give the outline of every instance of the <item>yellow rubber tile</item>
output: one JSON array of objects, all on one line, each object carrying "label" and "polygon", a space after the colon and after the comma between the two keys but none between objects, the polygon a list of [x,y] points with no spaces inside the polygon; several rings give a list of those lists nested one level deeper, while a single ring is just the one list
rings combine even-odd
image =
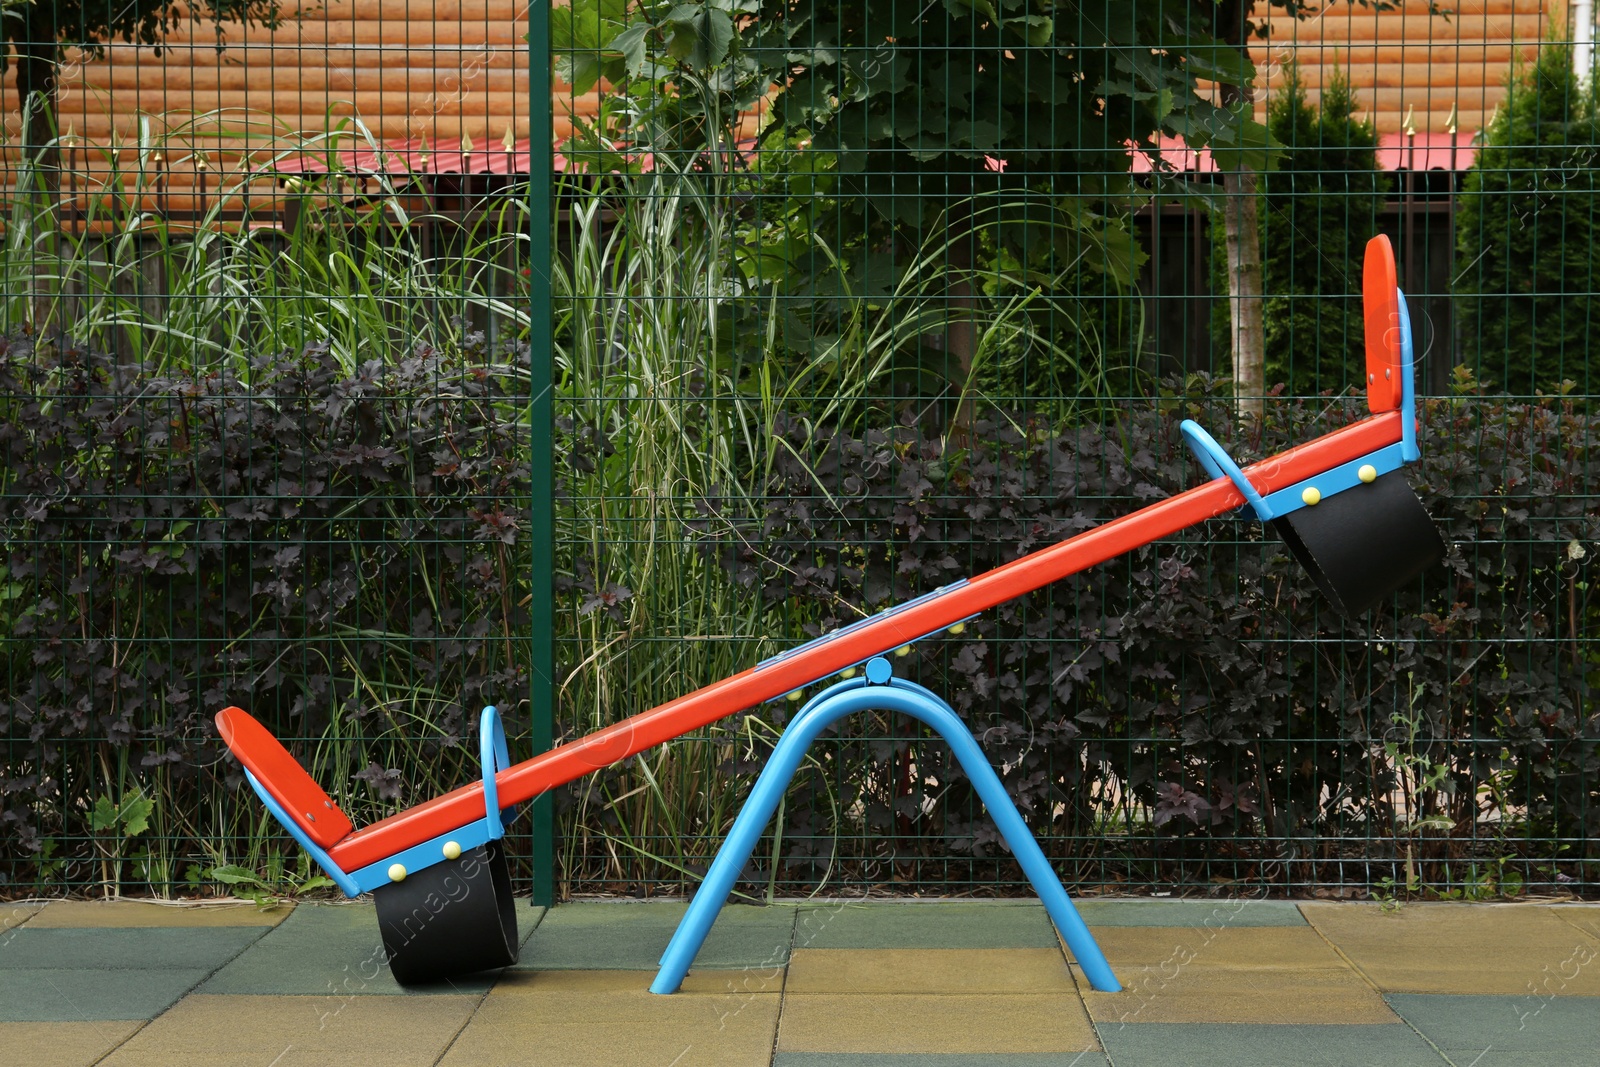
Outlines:
[{"label": "yellow rubber tile", "polygon": [[1103,929],[1095,933],[1124,989],[1115,995],[1084,989],[1086,1008],[1097,1023],[1253,1023],[1291,1025],[1399,1023],[1397,1016],[1367,980],[1326,944],[1313,928],[1303,927],[1246,927],[1219,930],[1146,927]]},{"label": "yellow rubber tile", "polygon": [[0,905],[0,935],[21,926],[40,911],[43,905]]},{"label": "yellow rubber tile", "polygon": [[104,1067],[168,1067],[178,1064],[212,1067],[326,1067],[330,1064],[381,1064],[385,1067],[431,1067],[467,1021],[481,998],[474,996],[344,997],[197,995],[187,997],[150,1024],[103,1061]]},{"label": "yellow rubber tile", "polygon": [[[584,969],[565,971],[507,971],[493,988],[494,995],[573,991],[592,993],[635,993],[647,990],[655,977],[655,971],[595,970]],[[748,992],[779,993],[784,988],[784,968],[777,966],[736,970],[710,969],[692,972],[685,977],[680,993],[692,995],[734,994]]]},{"label": "yellow rubber tile", "polygon": [[440,1067],[484,1067],[535,1062],[540,1067],[665,1067],[670,1064],[748,1067],[769,1062],[781,997],[775,992],[727,992],[691,985],[692,992],[661,996],[649,993],[647,972],[506,972],[443,1059]]},{"label": "yellow rubber tile", "polygon": [[40,1067],[86,1067],[94,1063],[144,1025],[143,1020],[118,1021],[30,1023],[0,1023],[0,1049],[4,1050],[4,1062]]},{"label": "yellow rubber tile", "polygon": [[1600,996],[1599,939],[1553,913],[1553,908],[1535,905],[1409,904],[1391,912],[1370,904],[1304,904],[1302,910],[1309,922],[1335,945],[1385,993],[1520,995],[1543,989],[1552,994]]},{"label": "yellow rubber tile", "polygon": [[1600,906],[1592,905],[1560,905],[1548,909],[1554,914],[1581,930],[1600,939]]},{"label": "yellow rubber tile", "polygon": [[789,994],[785,996],[777,1043],[780,1053],[931,1054],[1040,1054],[1094,1051],[1100,1049],[1081,1001],[1074,994]]},{"label": "yellow rubber tile", "polygon": [[795,949],[791,958],[786,989],[790,993],[1073,993],[1077,990],[1069,969],[1060,952],[1052,949]]},{"label": "yellow rubber tile", "polygon": [[47,905],[28,925],[33,928],[120,928],[276,926],[294,909],[291,904],[263,911],[250,903],[189,904],[183,903],[152,903],[136,901],[55,901]]}]

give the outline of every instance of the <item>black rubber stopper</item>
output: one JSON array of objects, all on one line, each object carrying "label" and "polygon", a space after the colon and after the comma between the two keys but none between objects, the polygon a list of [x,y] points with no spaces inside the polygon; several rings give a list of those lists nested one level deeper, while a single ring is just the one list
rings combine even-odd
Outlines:
[{"label": "black rubber stopper", "polygon": [[1401,473],[1397,470],[1329,497],[1316,505],[1299,508],[1269,523],[1339,612],[1348,618],[1359,616],[1443,558],[1447,549],[1435,525]]},{"label": "black rubber stopper", "polygon": [[506,858],[500,842],[496,841],[464,852],[458,859],[433,865],[374,891],[378,920],[392,975],[403,985],[433,982],[447,977],[503,967],[517,961],[519,948],[514,901]]}]

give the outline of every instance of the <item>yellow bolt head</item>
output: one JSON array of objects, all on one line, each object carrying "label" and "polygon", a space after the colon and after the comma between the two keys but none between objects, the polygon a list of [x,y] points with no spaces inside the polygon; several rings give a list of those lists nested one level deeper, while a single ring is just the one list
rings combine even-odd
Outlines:
[{"label": "yellow bolt head", "polygon": [[396,863],[391,865],[388,871],[388,875],[391,881],[397,883],[403,881],[408,873],[403,864]]},{"label": "yellow bolt head", "polygon": [[1307,487],[1303,492],[1301,496],[1303,503],[1308,506],[1314,506],[1318,504],[1322,498],[1319,490],[1314,487]]},{"label": "yellow bolt head", "polygon": [[949,627],[948,632],[953,635],[960,635],[965,629],[965,622],[959,622]]},{"label": "yellow bolt head", "polygon": [[909,654],[911,650],[910,645],[903,645],[893,651],[896,657],[903,657]]},{"label": "yellow bolt head", "polygon": [[1370,484],[1376,480],[1377,476],[1377,472],[1374,466],[1370,464],[1363,464],[1358,471],[1358,476],[1361,482]]},{"label": "yellow bolt head", "polygon": [[456,860],[462,855],[462,849],[460,844],[454,841],[447,841],[442,848],[442,852],[445,859],[450,860]]}]

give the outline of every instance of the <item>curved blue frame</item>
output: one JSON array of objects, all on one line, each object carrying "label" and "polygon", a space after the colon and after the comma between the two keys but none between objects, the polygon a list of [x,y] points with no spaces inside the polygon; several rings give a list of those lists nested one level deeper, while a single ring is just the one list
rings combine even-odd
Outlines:
[{"label": "curved blue frame", "polygon": [[1265,523],[1306,506],[1305,490],[1316,489],[1315,499],[1320,500],[1365,483],[1360,474],[1363,467],[1370,466],[1378,477],[1420,459],[1420,450],[1416,439],[1414,351],[1411,322],[1404,292],[1397,289],[1401,358],[1399,371],[1402,375],[1401,441],[1272,493],[1263,498],[1219,443],[1194,420],[1184,420],[1179,427],[1185,442],[1211,478],[1227,477],[1241,492],[1259,520]]},{"label": "curved blue frame", "polygon": [[491,705],[483,709],[480,716],[480,761],[485,808],[485,827],[489,840],[498,840],[503,836],[504,824],[514,819],[516,815],[514,808],[502,814],[498,805],[497,773],[510,767],[509,752],[503,726],[495,706]]},{"label": "curved blue frame", "polygon": [[653,993],[669,994],[677,991],[810,745],[830,725],[846,715],[868,710],[898,711],[931,726],[948,743],[1079,964],[1096,990],[1115,993],[1122,988],[1049,862],[972,735],[950,706],[924,687],[893,677],[888,660],[876,657],[868,662],[866,676],[835,684],[809,701],[786,728],[661,958],[658,973],[650,988]]},{"label": "curved blue frame", "polygon": [[1180,431],[1191,451],[1212,478],[1228,477],[1244,496],[1246,501],[1261,521],[1269,521],[1272,516],[1263,497],[1237,465],[1215,439],[1194,420],[1184,420],[1180,425]]},{"label": "curved blue frame", "polygon": [[389,884],[391,867],[397,864],[410,873],[447,860],[446,849],[452,846],[456,854],[503,837],[505,824],[516,818],[516,808],[499,811],[496,774],[511,765],[503,725],[493,705],[484,708],[480,716],[480,757],[486,808],[484,818],[450,832],[417,844],[359,869],[347,872],[338,866],[324,849],[318,846],[247,768],[244,775],[270,813],[311,856],[340,889],[351,898]]}]

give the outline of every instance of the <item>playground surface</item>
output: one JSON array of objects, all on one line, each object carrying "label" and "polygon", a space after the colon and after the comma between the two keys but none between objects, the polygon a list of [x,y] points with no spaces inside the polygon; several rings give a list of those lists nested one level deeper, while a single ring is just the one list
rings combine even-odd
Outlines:
[{"label": "playground surface", "polygon": [[685,1067],[692,1064],[787,1067],[1258,1067],[1306,1065],[1393,1067],[1573,1067],[1600,1062],[1600,904],[1408,904],[1392,910],[1366,903],[1091,899],[1078,905],[1126,988],[1120,995],[1092,992],[1060,944],[1042,906],[1032,901],[832,901],[724,908],[680,995],[652,996],[646,987],[685,905],[671,902],[573,903],[551,911],[521,906],[522,961],[503,971],[407,992],[390,979],[370,906],[306,904],[263,912],[249,905],[188,907],[133,902],[0,905],[0,1061],[33,1067],[169,1065],[459,1067],[508,1064]]}]

